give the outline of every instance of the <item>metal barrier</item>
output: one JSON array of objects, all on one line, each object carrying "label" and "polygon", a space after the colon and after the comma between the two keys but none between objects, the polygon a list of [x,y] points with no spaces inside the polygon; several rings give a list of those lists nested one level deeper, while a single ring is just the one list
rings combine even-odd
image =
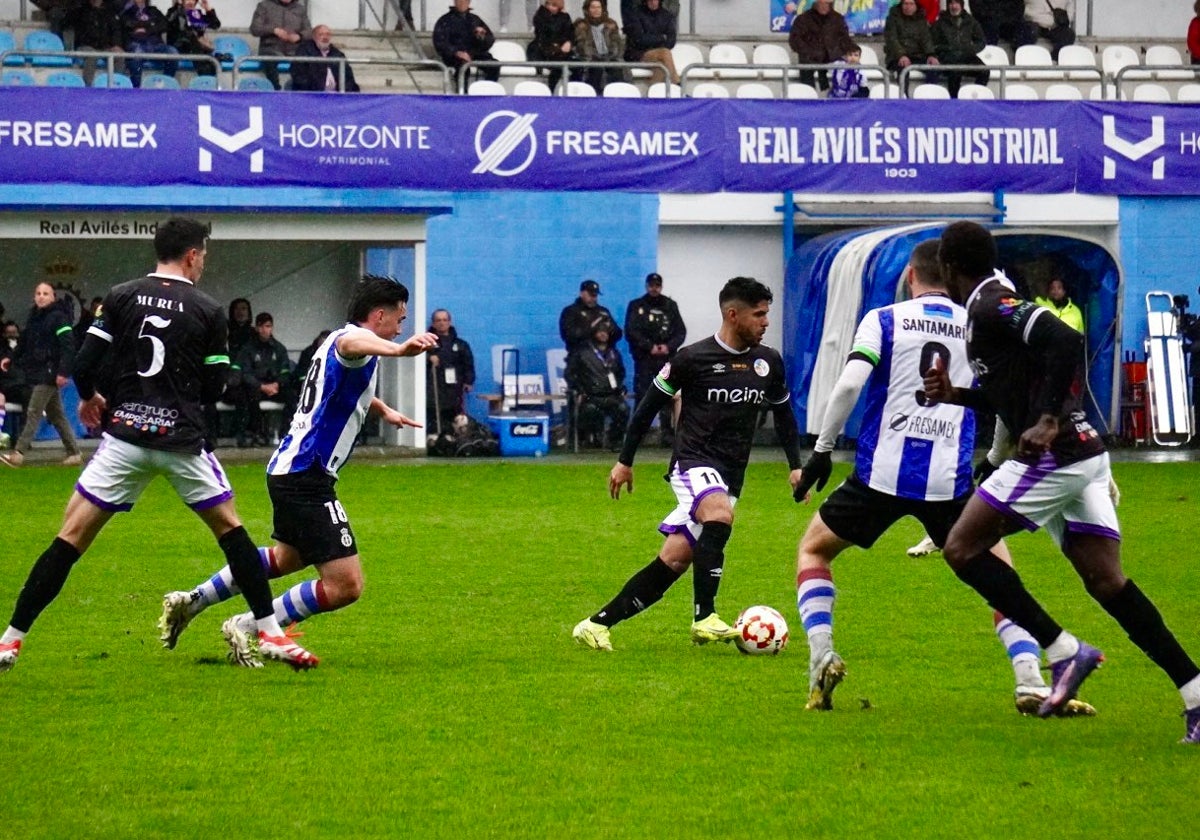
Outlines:
[{"label": "metal barrier", "polygon": [[70,58],[72,67],[80,66],[86,61],[103,61],[107,78],[107,87],[112,87],[116,61],[127,62],[131,61],[150,62],[172,62],[177,65],[183,62],[212,65],[215,76],[220,72],[220,62],[209,55],[187,55],[176,53],[138,53],[84,50],[54,51],[9,50],[0,54],[0,67],[9,56],[28,58],[38,57],[53,58]]},{"label": "metal barrier", "polygon": [[[947,71],[963,72],[964,75],[986,71],[999,77],[999,88],[998,99],[1004,99],[1010,75],[1018,75],[1017,79],[1011,80],[1017,83],[1032,81],[1054,82],[1060,81],[1069,83],[1080,80],[1070,74],[1084,73],[1095,76],[1100,85],[1102,98],[1107,95],[1107,78],[1101,68],[1091,65],[1009,65],[941,64],[933,65],[925,64],[917,65],[913,64],[902,69],[899,75],[899,84],[903,97],[909,97],[910,82],[917,72],[923,75],[943,73]],[[1037,73],[1039,78],[1033,79],[1023,77],[1024,73]]]},{"label": "metal barrier", "polygon": [[[466,79],[471,68],[511,68],[558,69],[562,71],[562,76],[557,86],[552,92],[556,95],[565,96],[570,75],[575,71],[619,69],[623,70],[644,69],[651,71],[660,70],[668,81],[670,74],[666,65],[660,62],[590,61],[471,61],[459,68],[457,83],[457,93],[465,94],[468,84]],[[668,85],[666,95],[670,97],[671,91]]]},{"label": "metal barrier", "polygon": [[[1113,77],[1114,97],[1118,100],[1124,100],[1122,85],[1126,80],[1140,82],[1179,82],[1200,81],[1200,66],[1192,65],[1129,65],[1120,69]],[[1162,78],[1162,74],[1171,74],[1166,78]]]},{"label": "metal barrier", "polygon": [[439,61],[428,59],[360,59],[325,57],[308,57],[261,55],[245,55],[235,59],[232,71],[232,82],[235,90],[242,75],[257,72],[244,68],[245,64],[270,64],[315,63],[338,64],[339,89],[344,88],[346,66],[390,66],[401,67],[407,70],[411,78],[411,70],[428,70],[437,72],[441,76],[442,94],[449,94],[453,89],[451,69]]}]

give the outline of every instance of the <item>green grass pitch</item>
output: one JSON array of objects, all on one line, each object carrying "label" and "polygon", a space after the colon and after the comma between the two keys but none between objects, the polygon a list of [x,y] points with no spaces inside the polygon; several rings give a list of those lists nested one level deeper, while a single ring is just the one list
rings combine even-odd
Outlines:
[{"label": "green grass pitch", "polygon": [[[744,657],[728,646],[693,647],[688,640],[692,583],[685,577],[656,608],[614,629],[612,656],[581,649],[570,640],[571,626],[603,603],[658,550],[657,522],[672,503],[660,453],[647,451],[637,464],[635,494],[615,502],[606,496],[607,462],[354,462],[338,484],[363,554],[367,589],[358,605],[300,625],[322,666],[299,675],[277,665],[250,672],[225,665],[219,622],[244,606],[240,598],[198,617],[172,653],[159,648],[155,626],[163,591],[193,586],[222,563],[204,527],[157,481],[132,514],[117,517],[73,572],[62,595],[33,628],[16,669],[0,677],[0,835],[9,838],[283,837],[516,838],[831,838],[1196,837],[1200,749],[1177,745],[1183,731],[1178,693],[1091,599],[1044,534],[1018,536],[1010,542],[1022,578],[1062,623],[1107,652],[1108,660],[1082,692],[1100,711],[1094,719],[1040,721],[1014,713],[1010,664],[992,632],[990,610],[935,557],[913,560],[903,550],[921,537],[916,522],[901,523],[870,552],[851,550],[836,561],[835,641],[849,668],[831,713],[805,712],[807,650],[794,606],[794,549],[813,509],[792,504],[783,463],[754,462],[738,512],[718,605],[727,619],[754,602],[775,605],[792,624],[792,644],[778,657]],[[1157,603],[1185,646],[1200,656],[1198,532],[1200,464],[1117,464],[1127,571]],[[0,599],[4,622],[30,565],[54,534],[75,475],[69,469],[33,467],[0,475],[5,527]],[[230,467],[241,513],[255,542],[265,543],[271,523],[261,464]]]}]

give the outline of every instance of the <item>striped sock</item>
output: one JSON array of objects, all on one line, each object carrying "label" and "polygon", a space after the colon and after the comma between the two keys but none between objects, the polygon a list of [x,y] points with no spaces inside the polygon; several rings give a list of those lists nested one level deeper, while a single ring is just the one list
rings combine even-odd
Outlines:
[{"label": "striped sock", "polygon": [[808,638],[810,649],[810,661],[816,662],[825,651],[832,649],[832,615],[836,592],[830,571],[826,569],[812,569],[800,572],[797,581],[797,609]]},{"label": "striped sock", "polygon": [[1024,686],[1044,686],[1045,682],[1040,669],[1041,659],[1041,650],[1035,639],[1025,630],[998,612],[994,612],[995,632],[1004,646],[1012,664],[1017,685]]},{"label": "striped sock", "polygon": [[312,615],[332,609],[325,594],[323,583],[319,580],[307,580],[289,589],[274,601],[275,616],[283,627],[304,620]]},{"label": "striped sock", "polygon": [[[198,586],[193,592],[193,600],[191,606],[193,614],[197,613],[208,607],[226,600],[241,593],[240,589],[235,582],[229,567],[225,566],[208,580]],[[257,549],[260,559],[269,580],[282,576],[277,564],[273,547],[261,547]]]}]

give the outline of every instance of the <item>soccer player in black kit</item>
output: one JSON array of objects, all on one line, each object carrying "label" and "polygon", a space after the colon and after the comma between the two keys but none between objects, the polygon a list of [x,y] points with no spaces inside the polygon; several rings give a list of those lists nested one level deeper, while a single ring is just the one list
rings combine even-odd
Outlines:
[{"label": "soccer player in black kit", "polygon": [[976,389],[955,388],[937,362],[924,376],[926,398],[976,408],[990,407],[1017,440],[1016,454],[1001,464],[978,488],[947,537],[943,556],[959,577],[979,592],[991,606],[1027,630],[1045,650],[1051,663],[1053,687],[1037,713],[1047,717],[1075,696],[1080,684],[1103,661],[1102,653],[1063,630],[1028,593],[1016,572],[988,550],[1001,538],[1017,531],[1045,527],[1084,581],[1088,592],[1121,626],[1135,644],[1172,679],[1184,700],[1186,720],[1184,743],[1200,744],[1200,670],[1171,633],[1155,606],[1121,570],[1119,525],[1109,492],[1110,466],[1105,446],[1080,409],[1076,386],[1084,353],[1083,336],[1035,303],[1020,299],[995,267],[997,252],[993,236],[979,224],[958,221],[945,228],[939,250],[939,264],[953,298],[968,308],[968,356],[979,383]]},{"label": "soccer player in black kit", "polygon": [[732,641],[737,634],[715,611],[715,599],[722,575],[725,545],[731,533],[734,504],[740,494],[758,415],[764,406],[772,406],[775,428],[790,468],[789,482],[794,490],[801,476],[798,434],[779,352],[761,344],[773,295],[767,287],[752,278],[737,277],[728,281],[718,296],[723,320],[716,335],[683,348],[660,372],[636,409],[626,433],[618,460],[609,474],[609,495],[619,499],[622,486],[633,491],[632,465],[638,446],[658,413],[679,393],[681,408],[668,478],[679,503],[658,528],[667,537],[658,556],[629,580],[613,600],[574,628],[573,637],[581,644],[596,650],[612,651],[609,628],[651,606],[694,564],[694,613],[690,639],[697,644]]},{"label": "soccer player in black kit", "polygon": [[158,264],[154,273],[110,289],[76,359],[74,377],[81,398],[80,417],[91,428],[103,427],[102,442],[77,481],[57,537],[35,563],[19,595],[10,625],[0,638],[0,672],[14,667],[29,627],[60,592],[72,568],[115,513],[129,510],[151,480],[161,474],[211,530],[257,620],[259,655],[303,669],[317,665],[317,658],[285,636],[274,616],[270,586],[256,548],[237,516],[230,484],[214,454],[204,451],[205,422],[202,405],[219,398],[228,373],[227,320],[222,306],[195,287],[204,270],[209,226],[191,219],[171,219],[159,225],[153,242]]}]

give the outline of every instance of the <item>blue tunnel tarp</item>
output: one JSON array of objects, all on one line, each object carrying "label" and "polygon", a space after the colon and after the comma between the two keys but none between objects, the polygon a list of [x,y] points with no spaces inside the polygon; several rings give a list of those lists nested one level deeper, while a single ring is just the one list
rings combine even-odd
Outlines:
[{"label": "blue tunnel tarp", "polygon": [[[866,311],[902,299],[901,276],[912,248],[921,241],[939,235],[942,225],[914,225],[896,228],[855,229],[819,235],[798,246],[787,269],[785,299],[790,302],[783,316],[783,350],[795,414],[801,431],[817,435],[826,401],[845,361],[857,324]],[[1033,267],[1053,265],[1084,314],[1087,335],[1089,395],[1086,406],[1090,420],[1104,435],[1113,432],[1116,408],[1116,361],[1120,308],[1120,268],[1104,246],[1069,234],[1001,228],[995,230],[1000,266],[1024,292],[1026,282],[1035,282]],[[857,438],[863,407],[861,399],[843,431],[847,438]]]}]

